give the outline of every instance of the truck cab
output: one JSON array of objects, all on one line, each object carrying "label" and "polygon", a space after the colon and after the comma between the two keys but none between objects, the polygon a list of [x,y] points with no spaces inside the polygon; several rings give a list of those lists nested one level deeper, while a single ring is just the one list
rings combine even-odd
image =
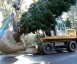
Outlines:
[{"label": "truck cab", "polygon": [[67,27],[65,26],[65,22],[62,21],[58,19],[56,20],[57,24],[55,27],[56,32],[56,36],[75,36],[76,38],[76,30],[69,27]]}]

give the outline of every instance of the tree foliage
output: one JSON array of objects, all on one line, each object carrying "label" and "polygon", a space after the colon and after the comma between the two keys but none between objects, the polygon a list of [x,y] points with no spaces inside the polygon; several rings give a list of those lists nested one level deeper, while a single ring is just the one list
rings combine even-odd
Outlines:
[{"label": "tree foliage", "polygon": [[75,6],[71,6],[71,10],[70,11],[69,10],[67,14],[69,19],[70,19],[71,23],[71,28],[75,29],[77,33],[77,3]]},{"label": "tree foliage", "polygon": [[67,18],[66,23],[66,27],[71,27],[71,20],[70,22],[69,18]]},{"label": "tree foliage", "polygon": [[76,3],[76,0],[72,0],[69,2],[73,5],[77,4]]},{"label": "tree foliage", "polygon": [[31,4],[27,12],[24,12],[21,17],[20,22],[18,23],[20,28],[22,29],[22,28],[28,31],[28,33],[31,32],[33,32],[40,29],[45,30],[47,30],[51,25],[52,24],[56,24],[55,18],[56,18],[62,15],[63,12],[66,12],[70,9],[71,3],[70,4],[71,0],[38,0],[38,2],[34,3]]}]

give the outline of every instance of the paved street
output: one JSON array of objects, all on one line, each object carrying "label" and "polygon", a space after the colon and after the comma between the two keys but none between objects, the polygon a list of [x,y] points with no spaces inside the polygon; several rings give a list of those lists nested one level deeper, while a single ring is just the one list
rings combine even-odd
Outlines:
[{"label": "paved street", "polygon": [[53,53],[50,55],[35,55],[23,53],[19,53],[9,54],[1,54],[0,57],[0,64],[33,64],[31,63],[36,64],[77,64],[77,51],[75,52],[70,53],[68,52],[57,53]]}]

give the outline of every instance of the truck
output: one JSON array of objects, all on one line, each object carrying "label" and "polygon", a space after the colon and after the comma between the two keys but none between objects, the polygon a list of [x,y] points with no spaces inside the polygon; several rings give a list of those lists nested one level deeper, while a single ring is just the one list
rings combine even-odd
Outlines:
[{"label": "truck", "polygon": [[[37,50],[39,51],[39,53],[47,54],[48,55],[48,54],[51,54],[54,50],[59,52],[62,51],[63,49],[67,50],[68,52],[75,52],[77,48],[77,38],[76,38],[76,30],[71,28],[67,28],[67,27],[65,27],[65,23],[64,22],[58,19],[58,20],[55,21],[57,22],[57,25],[55,25],[56,28],[55,28],[55,33],[56,33],[56,35],[50,35],[50,36],[49,35],[45,35],[43,37],[40,37],[40,42],[38,46],[38,49]],[[54,34],[54,33],[51,33]],[[53,32],[54,32],[54,31]]]}]

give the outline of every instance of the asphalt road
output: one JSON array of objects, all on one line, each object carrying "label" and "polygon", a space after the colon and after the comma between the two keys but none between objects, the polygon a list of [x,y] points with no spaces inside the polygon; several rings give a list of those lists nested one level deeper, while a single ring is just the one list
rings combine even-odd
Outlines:
[{"label": "asphalt road", "polygon": [[71,52],[71,53],[64,51],[66,52],[57,53],[53,53],[50,55],[37,55],[27,54],[24,52],[25,53],[21,53],[7,54],[0,54],[0,64],[77,64],[77,51],[75,52]]}]

